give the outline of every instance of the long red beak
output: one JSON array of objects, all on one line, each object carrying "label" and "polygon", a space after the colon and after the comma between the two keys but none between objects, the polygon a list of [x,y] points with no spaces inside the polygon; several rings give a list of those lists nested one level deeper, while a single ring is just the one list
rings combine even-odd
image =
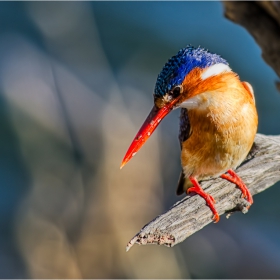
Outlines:
[{"label": "long red beak", "polygon": [[155,106],[154,106],[135,137],[125,155],[121,164],[120,169],[133,157],[144,144],[152,134],[159,124],[164,117],[172,110],[175,103],[176,103],[177,99],[171,102],[160,109]]}]

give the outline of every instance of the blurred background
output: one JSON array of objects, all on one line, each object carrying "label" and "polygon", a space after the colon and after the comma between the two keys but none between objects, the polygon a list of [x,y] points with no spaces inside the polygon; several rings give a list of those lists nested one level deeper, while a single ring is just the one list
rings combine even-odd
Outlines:
[{"label": "blurred background", "polygon": [[254,87],[259,115],[259,133],[280,135],[280,96],[275,87],[276,75],[262,60],[260,50],[250,35],[241,27],[223,18],[223,5],[219,2],[0,2],[0,9],[0,189],[0,278],[280,278],[280,195],[279,184],[254,197],[255,202],[246,215],[237,212],[227,221],[223,215],[219,224],[211,224],[173,248],[158,246],[135,246],[126,254],[125,249],[127,243],[146,223],[172,206],[180,198],[175,195],[180,168],[180,151],[177,137],[179,126],[179,110],[172,113],[159,127],[153,136],[132,161],[120,172],[119,165],[129,145],[153,104],[153,90],[157,76],[167,59],[189,44],[201,46],[221,55],[229,61],[231,68]]}]

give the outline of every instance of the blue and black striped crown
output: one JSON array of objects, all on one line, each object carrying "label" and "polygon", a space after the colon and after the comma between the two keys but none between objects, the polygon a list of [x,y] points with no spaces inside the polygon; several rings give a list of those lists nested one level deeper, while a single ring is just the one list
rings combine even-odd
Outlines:
[{"label": "blue and black striped crown", "polygon": [[223,63],[228,65],[227,61],[220,56],[212,53],[200,47],[196,48],[188,44],[187,47],[180,50],[177,55],[174,56],[169,59],[158,76],[156,83],[154,92],[156,96],[163,96],[175,86],[180,85],[183,81],[185,77],[190,71],[196,67],[204,68],[219,63]]}]

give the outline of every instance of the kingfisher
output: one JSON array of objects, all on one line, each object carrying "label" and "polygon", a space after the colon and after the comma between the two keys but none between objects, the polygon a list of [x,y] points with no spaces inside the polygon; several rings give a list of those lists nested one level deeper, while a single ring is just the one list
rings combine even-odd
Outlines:
[{"label": "kingfisher", "polygon": [[121,168],[134,156],[152,134],[161,121],[173,110],[181,108],[180,118],[179,139],[181,150],[181,162],[182,168],[178,183],[177,194],[189,193],[195,193],[201,196],[212,211],[214,223],[219,221],[219,215],[215,207],[215,199],[201,188],[199,181],[220,177],[237,185],[241,191],[242,195],[249,203],[249,207],[253,202],[252,195],[242,180],[234,171],[246,157],[252,147],[257,130],[258,118],[253,89],[249,83],[240,81],[238,74],[232,71],[227,61],[219,55],[200,47],[195,47],[188,45],[167,61],[157,78],[154,91],[154,106],[131,144],[121,164]]}]

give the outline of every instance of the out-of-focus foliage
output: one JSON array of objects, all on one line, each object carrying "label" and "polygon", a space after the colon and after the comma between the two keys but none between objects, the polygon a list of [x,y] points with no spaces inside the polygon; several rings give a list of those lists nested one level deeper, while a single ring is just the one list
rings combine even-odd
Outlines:
[{"label": "out-of-focus foliage", "polygon": [[280,194],[276,186],[255,198],[255,202],[247,215],[236,214],[230,220],[222,219],[220,223],[208,226],[173,249],[158,246],[136,247],[125,254],[125,245],[142,226],[180,199],[175,196],[177,177],[180,171],[178,136],[178,112],[168,117],[138,155],[120,172],[119,165],[130,142],[152,106],[152,92],[157,75],[167,58],[189,43],[203,46],[224,56],[230,63],[231,67],[254,86],[260,117],[259,132],[279,134],[280,101],[273,84],[276,75],[261,60],[259,49],[244,30],[223,19],[221,3],[216,2],[0,2],[0,86],[1,126],[0,149],[1,155],[0,182],[1,186],[0,205],[0,278],[219,278],[231,278],[280,277],[279,255],[280,247],[280,207],[277,198]]}]

